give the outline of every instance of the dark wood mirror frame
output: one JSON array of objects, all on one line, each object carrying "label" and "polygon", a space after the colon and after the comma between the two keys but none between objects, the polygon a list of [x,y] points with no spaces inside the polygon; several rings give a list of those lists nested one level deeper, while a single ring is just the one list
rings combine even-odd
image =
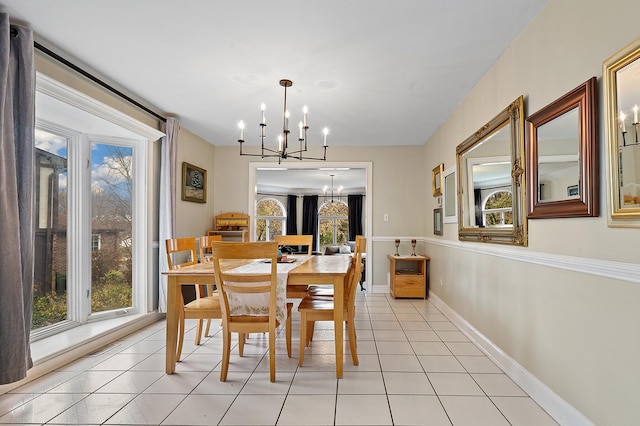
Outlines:
[{"label": "dark wood mirror frame", "polygon": [[[545,218],[592,217],[599,215],[599,186],[597,128],[598,116],[597,93],[597,77],[593,77],[587,81],[526,119],[525,149],[527,166],[526,171],[526,176],[528,199],[528,219]],[[560,117],[564,114],[577,108],[578,114],[578,156],[580,177],[578,186],[579,192],[579,198],[569,198],[555,201],[541,202],[539,198],[539,181],[538,128]]]}]

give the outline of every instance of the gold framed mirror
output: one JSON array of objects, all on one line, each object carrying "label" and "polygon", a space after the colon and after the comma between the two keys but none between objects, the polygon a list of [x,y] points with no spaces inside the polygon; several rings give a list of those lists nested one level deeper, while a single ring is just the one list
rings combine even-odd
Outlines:
[{"label": "gold framed mirror", "polygon": [[525,149],[527,162],[526,173],[528,204],[528,218],[554,218],[599,216],[599,206],[597,142],[597,79],[594,77],[527,118]]},{"label": "gold framed mirror", "polygon": [[520,96],[490,121],[456,147],[456,161],[458,185],[458,209],[459,239],[463,241],[472,241],[527,246],[527,220],[525,212],[524,141],[524,114],[523,97]]},{"label": "gold framed mirror", "polygon": [[608,219],[609,227],[640,227],[640,141],[638,115],[640,100],[640,38],[603,62],[603,76],[604,82],[607,146],[607,182],[609,189],[607,193]]}]

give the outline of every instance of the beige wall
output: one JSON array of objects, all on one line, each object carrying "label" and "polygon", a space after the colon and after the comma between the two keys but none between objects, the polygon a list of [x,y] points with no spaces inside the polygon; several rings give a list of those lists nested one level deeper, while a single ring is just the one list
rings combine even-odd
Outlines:
[{"label": "beige wall", "polygon": [[[605,201],[605,150],[602,85],[602,62],[640,35],[638,20],[640,4],[621,0],[600,1],[552,0],[474,88],[425,146],[425,157],[432,159],[428,165],[432,167],[443,161],[447,168],[455,163],[455,147],[520,95],[525,95],[525,116],[533,113],[593,76],[600,78],[600,125],[601,216],[597,218],[529,220],[529,248],[508,248],[505,257],[490,249],[483,255],[481,244],[457,242],[457,224],[444,224],[444,238],[429,242],[428,252],[432,259],[432,291],[481,333],[558,395],[598,425],[630,425],[640,423],[640,369],[636,367],[640,348],[640,286],[635,272],[639,261],[640,229],[608,228]],[[592,262],[619,261],[631,266],[628,276],[616,279],[523,261],[528,254],[574,256],[576,264],[591,258]],[[428,196],[426,207],[429,212],[435,207],[435,200]]]},{"label": "beige wall", "polygon": [[[176,237],[186,237],[206,235],[207,230],[213,229],[214,205],[215,186],[214,155],[214,147],[206,141],[182,127],[179,129],[177,158],[178,162],[176,181]],[[205,203],[198,203],[181,200],[182,178],[182,165],[184,161],[193,165],[207,170],[207,194]]]},{"label": "beige wall", "polygon": [[[366,197],[372,197],[372,235],[368,235],[370,249],[367,254],[373,268],[372,279],[367,281],[367,285],[386,287],[389,265],[386,255],[395,251],[392,240],[396,237],[419,237],[425,234],[424,221],[425,214],[423,209],[428,191],[430,196],[431,162],[425,164],[422,146],[378,147],[345,147],[335,143],[328,152],[328,162],[372,162],[372,188]],[[226,211],[248,212],[248,205],[248,163],[260,161],[254,157],[239,157],[238,147],[215,147],[214,173],[215,178],[214,208],[217,214]],[[408,241],[403,241],[405,253],[410,249]],[[383,213],[389,213],[389,221],[383,222]]]}]

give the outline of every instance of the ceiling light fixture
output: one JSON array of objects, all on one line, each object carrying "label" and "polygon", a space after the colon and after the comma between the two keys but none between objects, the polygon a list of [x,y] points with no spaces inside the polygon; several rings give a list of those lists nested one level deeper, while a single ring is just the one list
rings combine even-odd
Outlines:
[{"label": "ceiling light fixture", "polygon": [[238,141],[240,145],[240,156],[254,156],[263,158],[274,157],[278,157],[278,163],[285,159],[290,158],[301,160],[317,160],[326,161],[327,141],[328,130],[325,126],[323,130],[323,152],[324,154],[322,158],[305,156],[304,153],[307,152],[307,131],[309,127],[307,124],[307,117],[308,111],[306,105],[303,109],[303,120],[299,122],[299,136],[298,140],[299,144],[299,150],[295,151],[289,151],[289,146],[288,142],[290,130],[289,129],[289,112],[287,109],[287,88],[293,86],[293,81],[286,79],[282,79],[279,83],[284,89],[284,97],[283,128],[282,132],[278,137],[278,143],[277,150],[265,147],[266,128],[265,109],[265,103],[261,104],[262,118],[260,124],[261,154],[243,152],[244,134],[245,123],[241,120],[238,125],[240,129],[240,137]]},{"label": "ceiling light fixture", "polygon": [[331,193],[331,198],[330,202],[333,203],[334,201],[334,190],[337,191],[338,195],[338,199],[339,203],[341,200],[341,196],[343,189],[342,185],[336,189],[334,187],[334,175],[332,174],[330,175],[331,179],[331,185],[330,189],[326,184],[323,189],[323,193],[325,198],[325,203],[327,200],[327,193],[329,192],[329,188]]}]

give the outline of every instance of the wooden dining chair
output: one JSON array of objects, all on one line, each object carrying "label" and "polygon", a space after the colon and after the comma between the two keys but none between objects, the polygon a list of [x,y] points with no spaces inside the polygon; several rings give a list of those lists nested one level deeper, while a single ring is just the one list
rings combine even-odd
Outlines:
[{"label": "wooden dining chair", "polygon": [[[185,319],[198,319],[195,340],[195,344],[199,345],[201,341],[202,329],[204,319],[210,319],[221,318],[222,314],[220,300],[217,292],[213,292],[211,286],[206,296],[204,296],[200,285],[194,283],[196,299],[186,304],[183,301],[179,304],[183,307],[179,313],[179,333],[178,346],[176,354],[176,360],[180,361],[184,338],[185,330]],[[167,258],[169,269],[178,269],[188,266],[193,265],[197,263],[196,250],[196,237],[180,238],[166,240],[166,246]],[[186,259],[181,262],[178,259],[186,256]]]},{"label": "wooden dining chair", "polygon": [[[275,235],[274,238],[279,246],[306,246],[308,255],[312,255],[313,235]],[[297,299],[301,299],[306,296],[310,286],[306,285],[287,286],[287,298]]]},{"label": "wooden dining chair", "polygon": [[280,246],[307,246],[307,254],[310,255],[312,254],[313,244],[313,235],[275,235],[274,239],[278,244]]},{"label": "wooden dining chair", "polygon": [[[212,241],[222,241],[222,235],[206,235],[198,238],[199,256],[200,262],[205,263],[210,262],[211,250],[210,246]],[[213,295],[215,291],[212,285],[206,285],[206,294],[204,294],[202,286],[200,286],[196,289],[200,291],[200,297],[211,295]],[[205,337],[209,337],[211,323],[212,319],[208,318],[206,324],[204,335]]]},{"label": "wooden dining chair", "polygon": [[[300,331],[300,339],[299,366],[303,365],[305,347],[310,343],[310,338],[313,332],[313,327],[316,321],[333,321],[334,315],[334,297],[308,295],[299,303],[298,310],[301,314]],[[347,326],[350,348],[353,364],[358,366],[357,348],[355,324],[355,298],[356,290],[363,267],[362,262],[362,253],[358,252],[355,256],[354,270],[346,284],[343,307],[344,313],[344,320]]]},{"label": "wooden dining chair", "polygon": [[[366,250],[366,238],[362,236],[355,236],[355,244],[354,251],[352,255],[352,267],[349,273],[350,274],[355,270],[354,265],[355,267],[356,255],[359,253],[364,253]],[[310,295],[319,296],[333,296],[333,286],[317,285],[313,285],[309,287],[308,292]],[[350,280],[350,275],[348,275],[347,280]],[[358,277],[358,282],[360,281],[360,277]]]},{"label": "wooden dining chair", "polygon": [[[276,328],[280,325],[276,318],[277,282],[277,242],[212,242],[211,246],[215,272],[216,285],[220,294],[222,311],[223,343],[222,364],[220,374],[220,381],[226,381],[229,364],[231,341],[231,333],[238,333],[238,343],[239,355],[242,356],[247,333],[269,333],[269,343],[270,381],[275,382],[276,363],[275,352]],[[244,295],[259,294],[268,294],[269,304],[267,314],[243,315],[234,314],[230,308],[229,300],[230,296],[240,298]],[[221,261],[236,260],[254,261],[270,259],[270,272],[266,273],[242,274],[235,274],[221,269]],[[293,304],[287,303],[286,332],[288,354],[290,358],[291,320],[290,310]]]}]

